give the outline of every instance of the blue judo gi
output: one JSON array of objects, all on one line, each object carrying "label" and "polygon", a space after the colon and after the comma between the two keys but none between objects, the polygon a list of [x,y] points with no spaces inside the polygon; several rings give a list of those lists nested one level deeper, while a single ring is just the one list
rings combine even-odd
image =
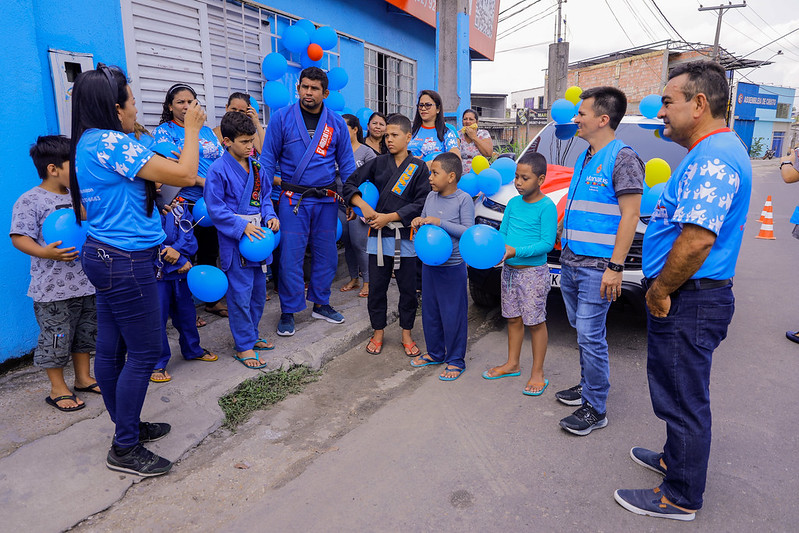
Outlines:
[{"label": "blue judo gi", "polygon": [[192,296],[187,283],[187,273],[177,273],[197,251],[198,245],[192,229],[187,232],[182,231],[179,226],[180,220],[188,229],[193,223],[193,218],[186,204],[179,204],[177,208],[165,215],[161,213],[161,221],[166,237],[159,250],[170,247],[181,254],[174,265],[164,261],[160,253],[156,260],[156,276],[162,315],[162,354],[154,369],[165,369],[171,357],[171,352],[166,332],[166,323],[171,317],[173,325],[179,334],[179,342],[182,356],[186,359],[194,359],[203,356],[204,351],[200,345],[200,339],[196,324],[196,312]]},{"label": "blue judo gi", "polygon": [[[229,284],[227,295],[229,322],[236,350],[240,352],[251,350],[259,339],[258,328],[266,300],[266,280],[262,264],[244,259],[239,252],[239,244],[248,221],[238,215],[260,215],[264,228],[267,221],[276,217],[270,198],[271,192],[271,174],[258,169],[258,163],[249,158],[249,173],[226,151],[223,156],[213,163],[209,168],[204,189],[204,196],[210,217],[219,232],[219,253],[222,270],[226,272]],[[264,263],[269,264],[272,259],[271,254]]]},{"label": "blue judo gi", "polygon": [[[310,245],[312,254],[311,274],[306,299],[320,305],[329,305],[330,289],[336,272],[338,255],[336,245],[337,199],[329,197],[323,198],[305,197],[298,206],[300,193],[283,190],[277,206],[282,236],[278,278],[279,296],[283,313],[297,313],[306,308],[303,272],[303,263],[306,247]],[[298,102],[275,113],[268,124],[260,158],[264,176],[274,176],[276,165],[280,167],[282,183],[310,187],[335,188],[336,163],[344,179],[356,170],[348,129],[345,122],[338,114],[331,112],[323,105],[317,126],[311,139]]]}]

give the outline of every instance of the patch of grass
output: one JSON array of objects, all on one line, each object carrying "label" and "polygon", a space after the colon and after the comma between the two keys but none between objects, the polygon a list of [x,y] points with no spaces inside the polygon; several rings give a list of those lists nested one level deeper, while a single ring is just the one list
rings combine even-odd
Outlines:
[{"label": "patch of grass", "polygon": [[219,404],[225,415],[223,427],[233,430],[247,419],[252,412],[282,401],[289,395],[301,392],[305,385],[318,380],[321,372],[313,371],[303,366],[295,366],[286,371],[280,371],[270,372],[242,382],[235,390],[219,399]]}]

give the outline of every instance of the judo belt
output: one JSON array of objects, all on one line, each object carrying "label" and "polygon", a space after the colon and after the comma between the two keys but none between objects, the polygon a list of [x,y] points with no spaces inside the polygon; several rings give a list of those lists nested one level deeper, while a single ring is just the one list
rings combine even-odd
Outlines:
[{"label": "judo belt", "polygon": [[[399,270],[400,266],[401,250],[401,238],[400,229],[404,227],[402,223],[398,222],[390,222],[384,227],[395,231],[394,239],[395,239],[393,271]],[[384,267],[382,233],[383,227],[377,230],[377,266]]]},{"label": "judo belt", "polygon": [[300,197],[296,205],[293,210],[294,214],[297,215],[301,202],[306,196],[316,198],[333,198],[345,205],[346,204],[343,198],[332,188],[333,184],[323,187],[310,187],[293,184],[283,181],[280,186],[284,191],[288,191],[294,193],[299,193]]}]

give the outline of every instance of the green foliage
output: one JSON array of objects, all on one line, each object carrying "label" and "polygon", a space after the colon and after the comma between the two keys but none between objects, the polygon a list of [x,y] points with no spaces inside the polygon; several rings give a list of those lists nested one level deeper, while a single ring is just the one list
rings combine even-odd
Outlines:
[{"label": "green foliage", "polygon": [[750,157],[759,157],[765,152],[766,148],[765,137],[756,137],[758,138],[753,138],[749,153]]},{"label": "green foliage", "polygon": [[233,391],[219,399],[219,404],[225,415],[223,427],[233,430],[247,419],[252,412],[282,401],[289,395],[300,393],[306,384],[316,381],[321,373],[312,371],[302,366],[295,366],[286,371],[269,372],[243,382]]}]

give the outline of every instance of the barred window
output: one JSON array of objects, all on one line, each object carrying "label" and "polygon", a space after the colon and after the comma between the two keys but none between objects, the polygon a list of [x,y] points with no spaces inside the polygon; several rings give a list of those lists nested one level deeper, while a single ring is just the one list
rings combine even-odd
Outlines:
[{"label": "barred window", "polygon": [[364,84],[365,106],[385,114],[400,113],[410,118],[414,116],[416,85],[416,63],[412,60],[365,44],[364,51],[365,59]]}]

